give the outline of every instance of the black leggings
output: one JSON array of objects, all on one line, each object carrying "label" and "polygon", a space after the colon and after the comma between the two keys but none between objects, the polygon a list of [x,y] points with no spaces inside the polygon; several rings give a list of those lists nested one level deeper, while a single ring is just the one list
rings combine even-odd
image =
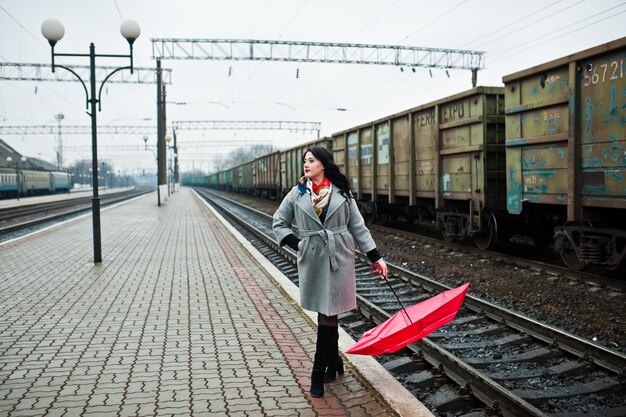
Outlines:
[{"label": "black leggings", "polygon": [[338,326],[338,319],[337,315],[331,316],[327,316],[321,313],[318,313],[318,324],[327,326],[336,327]]}]

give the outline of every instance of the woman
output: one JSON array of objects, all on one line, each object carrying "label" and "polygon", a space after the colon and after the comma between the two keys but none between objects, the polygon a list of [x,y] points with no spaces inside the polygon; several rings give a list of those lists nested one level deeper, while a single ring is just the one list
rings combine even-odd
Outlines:
[{"label": "woman", "polygon": [[[302,308],[318,312],[318,325],[316,350],[311,378],[311,396],[321,397],[325,391],[323,383],[335,380],[337,373],[343,374],[343,363],[338,351],[338,324],[337,315],[356,308],[355,255],[356,243],[361,251],[365,252],[383,279],[387,279],[387,266],[381,257],[359,211],[350,189],[349,182],[334,162],[331,152],[322,147],[315,146],[308,149],[303,156],[304,175],[286,196],[273,217],[273,231],[280,245],[288,245],[298,253],[297,257],[301,302]],[[295,217],[299,238],[292,233],[291,224]]]}]

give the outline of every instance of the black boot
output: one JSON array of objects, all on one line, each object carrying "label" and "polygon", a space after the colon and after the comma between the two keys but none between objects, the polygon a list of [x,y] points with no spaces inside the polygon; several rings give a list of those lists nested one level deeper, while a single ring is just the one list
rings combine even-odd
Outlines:
[{"label": "black boot", "polygon": [[328,356],[327,352],[328,340],[333,337],[332,331],[332,327],[319,324],[318,327],[317,334],[316,349],[311,377],[311,385],[310,392],[312,396],[318,398],[323,396],[324,392],[324,380],[328,359],[327,361]]},{"label": "black boot", "polygon": [[328,351],[328,364],[324,379],[324,382],[327,383],[336,380],[337,374],[342,375],[344,374],[343,360],[339,354],[338,349],[338,327],[333,327],[334,332],[332,336],[329,340]]}]

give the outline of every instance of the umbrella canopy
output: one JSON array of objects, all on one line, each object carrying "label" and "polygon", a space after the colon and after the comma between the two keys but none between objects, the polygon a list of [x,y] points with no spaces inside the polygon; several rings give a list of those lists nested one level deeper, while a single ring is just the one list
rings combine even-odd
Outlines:
[{"label": "umbrella canopy", "polygon": [[470,284],[469,282],[459,287],[445,291],[433,297],[394,314],[391,318],[365,333],[361,338],[347,353],[373,356],[388,353],[392,353],[426,336],[438,328],[453,320],[462,304]]}]

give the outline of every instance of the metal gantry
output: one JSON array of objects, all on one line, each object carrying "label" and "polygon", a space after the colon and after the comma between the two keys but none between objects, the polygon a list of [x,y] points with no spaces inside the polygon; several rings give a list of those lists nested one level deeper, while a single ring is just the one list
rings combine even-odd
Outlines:
[{"label": "metal gantry", "polygon": [[[172,121],[171,128],[178,131],[187,130],[287,130],[295,132],[317,132],[318,136],[321,129],[321,122],[299,121],[246,121],[206,120],[204,121]],[[59,133],[59,127],[52,125],[14,125],[4,126],[0,125],[0,135],[35,135],[48,134],[53,135]],[[118,134],[122,135],[145,134],[155,134],[157,130],[156,126],[126,125],[112,125],[110,126],[98,126],[97,131],[101,134]],[[91,126],[85,125],[63,125],[60,129],[61,133],[68,135],[91,134]]]},{"label": "metal gantry", "polygon": [[[0,126],[0,135],[53,135],[58,133],[59,128],[52,125],[14,125],[12,126]],[[152,134],[156,133],[156,126],[142,126],[120,125],[114,125],[112,126],[98,126],[96,131],[100,134]],[[87,125],[63,125],[60,130],[63,135],[82,135],[91,134],[91,126]]]},{"label": "metal gantry", "polygon": [[172,121],[172,128],[175,130],[289,130],[295,132],[316,132],[319,137],[321,127],[321,122],[301,121],[232,121],[224,120],[220,121],[212,120],[205,121]]},{"label": "metal gantry", "polygon": [[290,41],[270,40],[214,39],[152,38],[152,58],[186,60],[234,60],[273,61],[325,63],[361,64],[472,70],[476,71],[485,67],[485,52],[481,51],[389,45]]},{"label": "metal gantry", "polygon": [[[63,71],[52,73],[50,70],[50,64],[28,63],[0,62],[0,80],[27,81],[37,81],[74,82],[78,81],[73,74]],[[128,71],[121,71],[114,74],[107,82],[114,83],[156,84],[156,73],[155,68],[143,67],[135,67],[132,74]],[[101,81],[113,70],[117,68],[112,66],[98,66],[96,69],[96,77],[97,81]],[[72,65],[71,67],[82,79],[89,79],[89,66],[85,65]],[[163,73],[163,83],[167,84],[171,84],[171,69],[162,69]]]},{"label": "metal gantry", "polygon": [[[183,147],[187,150],[192,149],[202,149],[210,146],[229,147],[256,145],[268,145],[272,143],[266,139],[257,140],[253,139],[248,140],[244,139],[208,139],[204,141],[185,141],[178,144],[178,147]],[[111,153],[118,152],[124,153],[127,152],[142,152],[148,149],[156,150],[156,145],[104,145],[99,147],[99,151]],[[70,146],[65,146],[64,149],[67,152],[84,152],[90,150],[90,147],[85,145],[74,145]]]}]

